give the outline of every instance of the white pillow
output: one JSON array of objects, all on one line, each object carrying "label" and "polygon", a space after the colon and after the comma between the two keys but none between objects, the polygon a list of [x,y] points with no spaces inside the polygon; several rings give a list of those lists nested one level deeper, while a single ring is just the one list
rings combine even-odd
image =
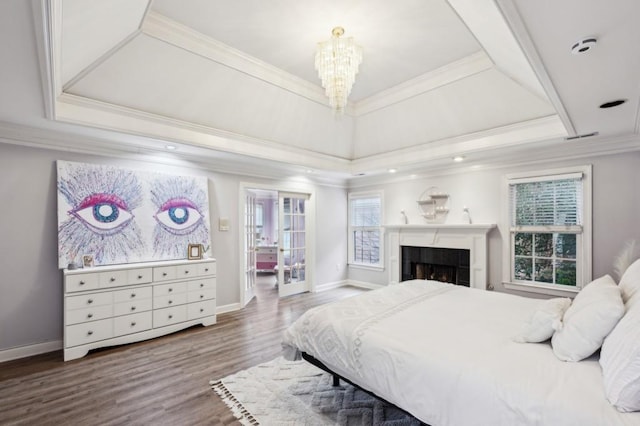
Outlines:
[{"label": "white pillow", "polygon": [[554,353],[558,358],[564,361],[579,361],[588,357],[600,348],[604,339],[616,325],[624,313],[624,305],[620,294],[620,290],[613,279],[608,274],[591,282],[582,289],[564,315],[562,327],[552,335],[552,345]]},{"label": "white pillow", "polygon": [[605,393],[609,402],[615,406],[621,412],[640,411],[640,304],[635,304],[636,306],[628,309],[624,316],[603,342],[600,358],[600,363],[603,373]]},{"label": "white pillow", "polygon": [[542,342],[551,338],[555,330],[561,327],[561,322],[564,314],[571,304],[571,299],[567,298],[552,298],[544,301],[532,314],[529,318],[522,326],[518,335],[514,336],[513,340],[520,343],[533,342]]},{"label": "white pillow", "polygon": [[622,293],[622,297],[625,304],[631,299],[633,295],[634,295],[640,291],[640,259],[638,259],[627,268],[621,278],[619,284]]}]

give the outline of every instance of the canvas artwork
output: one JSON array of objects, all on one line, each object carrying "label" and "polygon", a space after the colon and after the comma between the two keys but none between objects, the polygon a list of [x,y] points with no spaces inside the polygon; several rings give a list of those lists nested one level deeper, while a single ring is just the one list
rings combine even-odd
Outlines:
[{"label": "canvas artwork", "polygon": [[83,256],[92,256],[94,266],[158,260],[186,259],[188,244],[210,245],[210,226],[207,178],[173,175],[120,168],[113,166],[57,161],[58,209],[58,241],[59,267],[64,268],[71,263],[82,264]]}]

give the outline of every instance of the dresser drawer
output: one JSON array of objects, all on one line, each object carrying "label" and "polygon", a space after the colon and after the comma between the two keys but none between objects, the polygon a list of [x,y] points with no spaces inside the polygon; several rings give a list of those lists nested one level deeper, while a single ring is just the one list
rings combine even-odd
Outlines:
[{"label": "dresser drawer", "polygon": [[176,282],[178,283],[163,284],[159,285],[155,285],[153,289],[153,295],[154,297],[171,295],[179,293],[183,293],[187,291],[187,282]]},{"label": "dresser drawer", "polygon": [[118,271],[113,271],[103,272],[99,273],[99,288],[108,288],[113,287],[124,286],[128,284],[127,279],[127,271],[123,270]]},{"label": "dresser drawer", "polygon": [[139,269],[133,269],[127,271],[127,283],[130,285],[140,284],[144,284],[152,282],[153,274],[152,268],[143,268]]},{"label": "dresser drawer", "polygon": [[165,266],[163,267],[157,267],[153,268],[153,282],[172,280],[176,278],[176,266]]},{"label": "dresser drawer", "polygon": [[106,339],[113,337],[113,320],[110,318],[101,320],[78,324],[67,326],[65,330],[66,347],[71,347]]},{"label": "dresser drawer", "polygon": [[108,305],[96,306],[86,308],[70,310],[67,311],[65,317],[65,324],[68,325],[91,321],[93,321],[111,317],[113,314],[113,308],[111,304]]},{"label": "dresser drawer", "polygon": [[198,264],[188,264],[176,266],[176,279],[188,279],[194,277],[198,275]]},{"label": "dresser drawer", "polygon": [[152,309],[153,302],[150,298],[148,299],[142,299],[129,301],[125,302],[121,302],[113,305],[113,315],[118,316],[136,313],[141,312],[148,311]]},{"label": "dresser drawer", "polygon": [[213,275],[215,275],[217,271],[216,264],[216,262],[207,262],[205,263],[201,263],[197,265],[198,271],[198,276]]},{"label": "dresser drawer", "polygon": [[216,285],[216,278],[202,278],[204,279],[190,281],[186,284],[189,292],[207,289],[215,289]]},{"label": "dresser drawer", "polygon": [[215,301],[205,301],[203,302],[199,302],[187,305],[188,315],[188,320],[196,319],[198,318],[215,315]]},{"label": "dresser drawer", "polygon": [[187,303],[187,293],[177,293],[177,294],[162,296],[158,296],[153,298],[153,309],[165,308],[173,306],[180,305]]},{"label": "dresser drawer", "polygon": [[215,289],[204,289],[206,290],[201,290],[194,292],[189,292],[187,295],[187,303],[197,302],[206,300],[215,299],[216,295]]},{"label": "dresser drawer", "polygon": [[114,335],[116,336],[130,334],[147,330],[152,329],[152,312],[139,312],[141,313],[132,314],[118,317],[113,319]]},{"label": "dresser drawer", "polygon": [[98,282],[99,282],[97,273],[88,273],[84,274],[65,275],[65,292],[71,292],[89,290],[98,288]]},{"label": "dresser drawer", "polygon": [[148,286],[149,287],[141,287],[115,291],[112,293],[114,294],[113,299],[114,303],[118,303],[131,301],[143,299],[148,299],[152,298],[152,287]]},{"label": "dresser drawer", "polygon": [[161,309],[153,311],[153,328],[161,327],[177,323],[187,321],[187,305],[183,305],[170,308]]},{"label": "dresser drawer", "polygon": [[94,293],[82,295],[74,296],[70,296],[66,298],[66,309],[68,310],[79,309],[89,307],[105,305],[111,305],[113,300],[113,292],[103,292],[101,293]]}]

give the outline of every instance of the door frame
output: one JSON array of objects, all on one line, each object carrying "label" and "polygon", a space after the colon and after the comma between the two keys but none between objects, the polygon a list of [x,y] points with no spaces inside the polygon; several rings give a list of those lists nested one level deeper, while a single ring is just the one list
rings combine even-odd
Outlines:
[{"label": "door frame", "polygon": [[307,255],[306,272],[307,288],[309,292],[316,292],[315,273],[316,260],[315,253],[316,229],[316,192],[314,188],[306,184],[286,183],[273,183],[269,184],[252,182],[245,181],[241,181],[239,185],[237,218],[238,228],[238,242],[240,243],[238,249],[238,268],[240,303],[242,309],[248,301],[246,301],[245,288],[246,284],[244,274],[244,213],[245,203],[244,196],[245,190],[258,189],[281,192],[308,194],[309,198],[306,204],[306,229]]}]

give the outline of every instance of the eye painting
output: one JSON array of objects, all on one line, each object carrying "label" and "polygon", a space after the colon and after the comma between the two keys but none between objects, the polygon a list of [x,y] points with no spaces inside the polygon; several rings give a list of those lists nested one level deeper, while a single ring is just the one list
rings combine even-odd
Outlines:
[{"label": "eye painting", "polygon": [[122,199],[114,194],[108,194],[101,193],[97,194],[93,194],[85,198],[77,207],[69,212],[76,217],[95,232],[105,235],[117,233],[131,221],[135,217]]},{"label": "eye painting", "polygon": [[210,240],[207,215],[208,215],[208,198],[205,185],[195,179],[176,176],[158,176],[151,186],[151,200],[156,209],[155,219],[157,223],[153,232],[154,255],[159,257],[182,258],[186,257],[186,250],[189,244],[198,244],[209,245]]},{"label": "eye painting", "polygon": [[160,208],[155,217],[159,224],[168,232],[183,235],[189,233],[202,222],[203,216],[193,202],[185,198],[174,198],[166,201]]}]

